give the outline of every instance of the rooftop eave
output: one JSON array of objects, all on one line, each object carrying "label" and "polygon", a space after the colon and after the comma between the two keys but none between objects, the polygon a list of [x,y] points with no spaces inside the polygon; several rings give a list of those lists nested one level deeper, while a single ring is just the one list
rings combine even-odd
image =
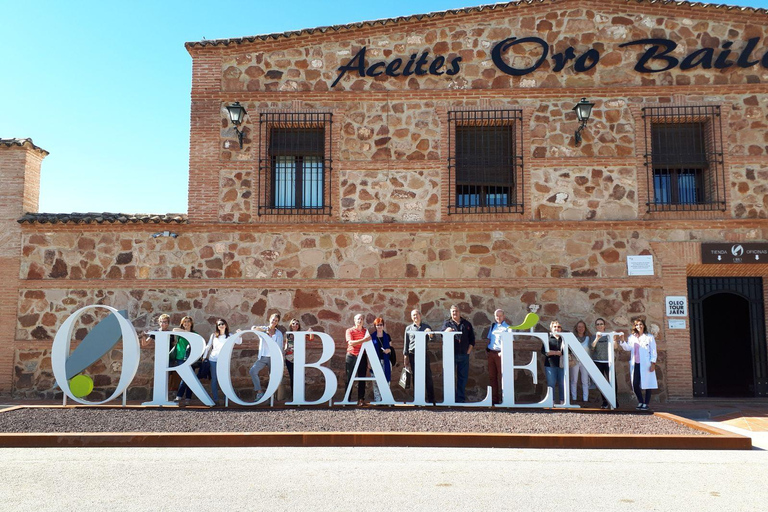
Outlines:
[{"label": "rooftop eave", "polygon": [[39,153],[44,157],[50,154],[49,152],[38,146],[34,144],[31,138],[12,138],[8,139],[0,138],[0,146],[7,147],[21,147],[27,149],[33,150]]},{"label": "rooftop eave", "polygon": [[[335,32],[400,23],[419,21],[425,19],[462,15],[470,13],[524,6],[533,4],[552,3],[561,3],[565,0],[520,0],[456,9],[452,9],[422,14],[416,14],[390,18],[311,28],[275,33],[236,38],[216,39],[188,42],[184,44],[188,51],[199,48],[224,46],[223,47],[240,45],[262,41],[275,40],[319,33]],[[622,0],[627,4],[658,4],[674,6],[688,6],[693,8],[725,10],[768,15],[768,9],[760,8],[698,2],[692,2],[685,0]]]},{"label": "rooftop eave", "polygon": [[112,213],[107,212],[101,213],[31,213],[28,212],[18,219],[18,224],[140,224],[188,224],[188,214],[177,214],[173,213],[163,214],[134,214]]}]

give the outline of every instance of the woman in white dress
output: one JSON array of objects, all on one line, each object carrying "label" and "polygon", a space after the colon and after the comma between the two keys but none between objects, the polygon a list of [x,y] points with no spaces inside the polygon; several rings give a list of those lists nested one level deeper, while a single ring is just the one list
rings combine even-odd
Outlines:
[{"label": "woman in white dress", "polygon": [[634,391],[638,399],[637,410],[648,410],[652,389],[657,389],[658,387],[655,371],[657,358],[656,342],[652,334],[648,333],[645,322],[641,319],[636,319],[633,330],[626,342],[620,342],[620,346],[631,354],[630,361],[630,373]]}]

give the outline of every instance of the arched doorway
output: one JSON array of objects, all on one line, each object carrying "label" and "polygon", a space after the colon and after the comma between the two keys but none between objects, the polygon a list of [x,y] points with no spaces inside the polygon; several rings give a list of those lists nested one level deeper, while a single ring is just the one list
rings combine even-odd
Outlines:
[{"label": "arched doorway", "polygon": [[694,397],[768,397],[768,365],[766,359],[765,325],[762,278],[756,277],[693,277],[688,279],[690,312],[692,372]]},{"label": "arched doorway", "polygon": [[754,383],[753,360],[750,342],[749,301],[739,295],[727,292],[720,292],[707,296],[702,302],[703,326],[707,397],[740,397],[755,396]]}]

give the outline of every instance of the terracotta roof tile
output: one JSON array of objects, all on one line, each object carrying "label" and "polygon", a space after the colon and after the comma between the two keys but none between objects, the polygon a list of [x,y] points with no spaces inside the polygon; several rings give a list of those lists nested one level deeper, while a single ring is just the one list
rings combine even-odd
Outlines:
[{"label": "terracotta roof tile", "polygon": [[0,138],[0,146],[12,147],[13,146],[26,147],[40,152],[46,155],[50,153],[34,144],[31,138]]},{"label": "terracotta roof tile", "polygon": [[27,213],[17,220],[21,224],[56,224],[60,223],[65,224],[71,223],[78,224],[88,224],[101,223],[115,224],[119,223],[126,224],[138,224],[142,223],[165,224],[185,224],[189,221],[187,214],[177,214],[173,213],[163,214],[135,214],[113,213],[106,212],[102,213],[91,212],[89,213]]}]

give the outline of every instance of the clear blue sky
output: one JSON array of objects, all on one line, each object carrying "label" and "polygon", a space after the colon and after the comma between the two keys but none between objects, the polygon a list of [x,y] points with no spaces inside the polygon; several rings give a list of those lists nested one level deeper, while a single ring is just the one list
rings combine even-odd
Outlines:
[{"label": "clear blue sky", "polygon": [[[206,2],[195,0],[135,0],[130,2],[37,0],[26,2],[0,0],[0,35],[3,69],[0,81],[0,138],[28,137],[51,154],[43,161],[40,212],[89,212],[162,213],[187,211],[187,189],[191,60],[183,45],[186,41],[238,37],[427,12],[492,3],[488,1],[458,0],[414,0],[260,1]],[[768,0],[743,0],[723,3],[768,8]]]}]

